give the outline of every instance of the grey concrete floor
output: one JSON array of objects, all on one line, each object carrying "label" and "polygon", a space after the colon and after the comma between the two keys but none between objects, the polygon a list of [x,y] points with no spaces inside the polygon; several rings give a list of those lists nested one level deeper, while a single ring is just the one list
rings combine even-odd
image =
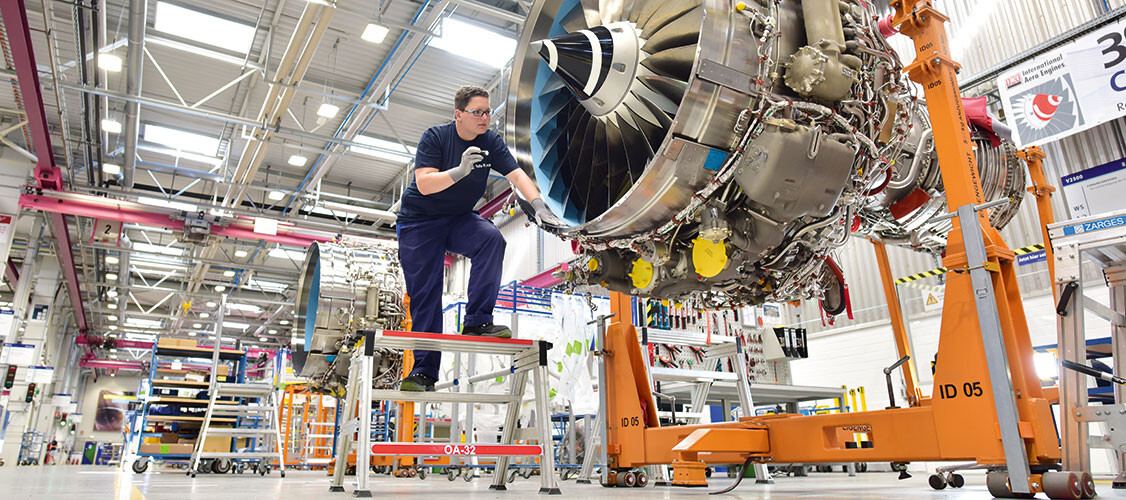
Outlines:
[{"label": "grey concrete floor", "polygon": [[[232,475],[200,475],[193,480],[177,470],[156,468],[143,475],[136,475],[105,467],[80,466],[14,467],[0,467],[0,499],[216,500],[299,499],[351,499],[351,481],[346,482],[347,493],[328,493],[328,477],[321,471],[289,471],[285,479],[280,479],[276,472],[268,476]],[[778,477],[774,485],[757,485],[747,482],[731,493],[721,496],[711,496],[707,494],[730,484],[730,479],[714,479],[708,488],[688,489],[650,486],[643,489],[605,488],[595,485],[578,485],[571,481],[561,482],[562,498],[643,500],[672,498],[705,500],[711,498],[756,499],[933,499],[952,500],[989,498],[982,474],[966,474],[966,485],[963,489],[935,491],[928,486],[926,475],[919,473],[910,479],[899,481],[894,473],[872,472],[849,478],[843,473],[816,473],[806,477]],[[426,480],[372,476],[372,490],[376,498],[461,499],[500,499],[551,498],[538,495],[539,478],[517,479],[506,492],[489,491],[489,476],[467,483],[459,479],[451,483],[443,476],[431,476]],[[1099,489],[1102,498],[1126,498],[1126,491],[1116,491],[1100,480]]]}]

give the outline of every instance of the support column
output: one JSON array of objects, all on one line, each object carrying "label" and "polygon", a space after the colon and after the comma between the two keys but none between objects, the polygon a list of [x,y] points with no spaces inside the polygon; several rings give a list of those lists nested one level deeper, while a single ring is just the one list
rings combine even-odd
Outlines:
[{"label": "support column", "polygon": [[916,359],[913,352],[912,345],[894,280],[890,267],[886,246],[883,242],[872,240],[872,244],[875,252],[880,273],[881,281],[886,303],[888,307],[891,325],[899,359],[909,355],[908,361],[902,366],[902,370],[909,406],[917,406],[921,395],[919,387]]}]

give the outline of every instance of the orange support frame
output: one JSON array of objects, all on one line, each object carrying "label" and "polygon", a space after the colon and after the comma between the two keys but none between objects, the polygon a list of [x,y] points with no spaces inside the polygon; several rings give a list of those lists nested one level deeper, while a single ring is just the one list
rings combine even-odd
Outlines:
[{"label": "orange support frame", "polygon": [[[737,422],[660,428],[636,331],[631,324],[631,299],[620,293],[611,293],[611,311],[617,316],[607,329],[604,350],[608,465],[617,471],[652,464],[674,464],[674,485],[704,485],[702,463],[737,463],[750,457],[762,462],[788,463],[950,461],[975,461],[982,464],[1004,464],[1005,460],[982,335],[960,226],[957,220],[949,237],[944,267],[953,270],[947,283],[934,383],[937,392],[930,398],[917,397],[912,407],[861,412],[810,416],[782,415],[746,417]],[[910,78],[924,87],[949,208],[984,203],[967,123],[955,77],[958,65],[950,59],[943,15],[934,10],[930,0],[892,0],[893,24],[914,41],[918,58],[906,68]],[[992,280],[1019,417],[1018,427],[1031,465],[1054,465],[1061,457],[1052,414],[1033,367],[1031,343],[1013,267],[1014,255],[981,210],[978,214],[986,246],[986,268],[994,271]],[[860,434],[866,434],[871,446],[848,445]],[[908,352],[905,335],[895,334],[902,353]]]},{"label": "orange support frame", "polygon": [[[1049,276],[1054,278],[1054,262],[1055,262],[1048,232],[1048,226],[1055,222],[1051,201],[1052,194],[1056,189],[1047,182],[1043,167],[1043,160],[1047,156],[1040,147],[1034,146],[1017,151],[1017,156],[1026,163],[1032,184],[1027,190],[1035,196],[1046,256],[1046,262],[1049,269]],[[1056,288],[1052,286],[1053,294],[1057,293]]]},{"label": "orange support frame", "polygon": [[919,405],[923,398],[919,387],[916,357],[911,349],[904,316],[888,258],[886,246],[883,242],[871,240],[876,256],[886,303],[888,307],[890,320],[899,358],[909,356],[908,360],[902,367],[909,402],[911,406]]}]

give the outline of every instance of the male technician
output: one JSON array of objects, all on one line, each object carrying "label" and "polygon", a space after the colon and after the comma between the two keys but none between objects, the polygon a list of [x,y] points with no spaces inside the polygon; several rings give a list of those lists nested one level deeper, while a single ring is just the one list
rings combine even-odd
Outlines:
[{"label": "male technician", "polygon": [[[505,176],[530,203],[536,223],[558,226],[566,225],[546,207],[533,181],[521,170],[498,134],[490,128],[489,92],[477,86],[463,86],[454,94],[455,121],[431,127],[424,132],[417,147],[414,180],[402,196],[396,227],[399,243],[399,255],[407,287],[414,332],[443,333],[442,299],[444,258],[447,251],[469,257],[471,263],[467,309],[461,334],[505,338],[511,338],[511,329],[493,323],[492,313],[497,298],[506,243],[499,230],[473,208],[485,191],[490,169]],[[408,391],[432,391],[438,376],[441,352],[414,350],[415,363],[411,374],[401,381],[400,389]]]}]

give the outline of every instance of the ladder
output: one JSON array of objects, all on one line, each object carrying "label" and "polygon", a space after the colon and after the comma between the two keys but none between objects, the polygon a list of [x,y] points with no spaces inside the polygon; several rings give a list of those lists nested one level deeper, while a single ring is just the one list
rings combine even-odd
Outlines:
[{"label": "ladder", "polygon": [[[263,474],[269,471],[271,461],[277,460],[281,476],[285,478],[285,467],[279,423],[279,399],[276,388],[272,384],[254,383],[216,383],[211,391],[208,407],[189,463],[188,474],[194,478],[201,460],[216,459],[235,461],[253,461],[257,463],[258,471]],[[238,451],[204,451],[207,438],[212,436],[230,437],[233,441],[232,449],[238,449],[239,440],[246,439],[248,446]],[[236,421],[233,427],[212,427],[213,419],[229,419],[233,417]],[[237,404],[231,404],[224,397],[237,400]]]},{"label": "ladder", "polygon": [[[510,459],[516,456],[539,456],[541,483],[540,494],[559,495],[560,491],[556,480],[549,407],[547,355],[551,342],[384,330],[367,330],[363,332],[363,349],[352,350],[344,412],[337,441],[336,462],[329,491],[343,492],[347,457],[354,451],[356,456],[354,497],[371,497],[369,485],[370,457],[378,455],[426,457],[433,456],[447,456],[453,459],[486,456],[497,458],[491,490],[506,490],[505,478]],[[445,403],[466,404],[483,403],[508,405],[500,444],[459,443],[456,436],[451,436],[451,443],[382,442],[371,443],[371,412],[373,400],[425,403]],[[465,380],[452,381],[455,391],[458,385],[504,376],[509,383],[506,394],[440,391],[414,392],[391,390],[376,390],[372,388],[374,346],[398,349],[420,349],[445,352],[476,353],[511,356],[511,365],[508,369],[469,377]],[[533,375],[535,422],[540,444],[532,445],[515,444],[518,418],[529,372]],[[413,425],[413,415],[399,415],[401,425]]]}]

